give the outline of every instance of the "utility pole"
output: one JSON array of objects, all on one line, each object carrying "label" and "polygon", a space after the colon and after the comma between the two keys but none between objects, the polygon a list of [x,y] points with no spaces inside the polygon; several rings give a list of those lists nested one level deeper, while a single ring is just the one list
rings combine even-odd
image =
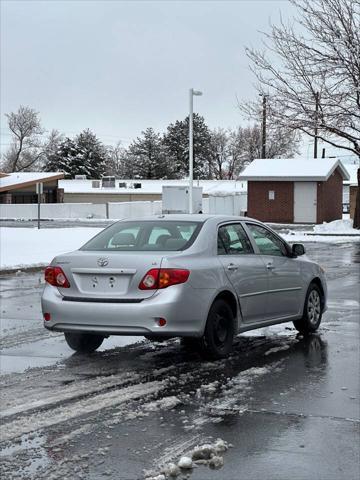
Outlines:
[{"label": "utility pole", "polygon": [[259,94],[263,97],[262,102],[262,140],[261,157],[262,159],[266,158],[266,125],[267,105],[267,99],[268,95],[263,94]]},{"label": "utility pole", "polygon": [[314,158],[317,158],[318,142],[318,121],[319,101],[319,92],[316,92],[315,95],[315,123],[314,134],[315,132],[314,141]]}]

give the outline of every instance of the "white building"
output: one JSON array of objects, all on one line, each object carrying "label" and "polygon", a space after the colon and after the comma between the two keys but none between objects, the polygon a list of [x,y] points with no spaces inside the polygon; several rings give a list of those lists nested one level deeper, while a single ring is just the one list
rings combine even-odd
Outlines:
[{"label": "white building", "polygon": [[[124,180],[116,179],[107,177],[105,181],[80,179],[70,180],[61,180],[58,187],[64,190],[64,202],[69,203],[96,203],[144,201],[154,201],[161,200],[163,186],[188,186],[188,180],[138,180],[130,179]],[[246,194],[247,182],[235,180],[200,180],[194,182],[194,186],[200,186],[203,190],[203,197],[206,198],[210,196],[226,196]]]}]

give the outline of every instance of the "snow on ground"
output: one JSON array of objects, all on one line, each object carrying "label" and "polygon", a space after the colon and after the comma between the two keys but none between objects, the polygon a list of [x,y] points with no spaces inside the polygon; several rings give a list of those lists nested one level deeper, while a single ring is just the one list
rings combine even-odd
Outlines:
[{"label": "snow on ground", "polygon": [[359,241],[360,237],[360,230],[353,228],[353,220],[349,219],[344,219],[340,220],[336,220],[328,223],[324,222],[324,224],[314,225],[313,230],[305,232],[298,230],[294,231],[290,229],[286,234],[281,234],[284,239],[289,242],[305,242],[309,241],[314,242],[340,243],[352,241]]},{"label": "snow on ground", "polygon": [[0,229],[0,268],[4,269],[46,265],[57,255],[78,249],[80,247],[99,232],[102,228],[94,228],[78,227],[72,228],[46,229],[16,228],[4,227]]},{"label": "snow on ground", "polygon": [[334,243],[355,242],[359,242],[360,238],[360,232],[356,235],[345,235],[334,234],[333,236],[328,234],[325,236],[320,234],[318,235],[309,235],[308,233],[296,231],[289,231],[289,233],[281,233],[281,235],[287,242],[291,243],[295,243],[300,242],[300,243],[311,242]]},{"label": "snow on ground", "polygon": [[351,233],[356,234],[360,234],[359,230],[353,228],[353,219],[344,219],[342,220],[336,220],[328,223],[324,222],[323,224],[315,225],[314,228],[314,233],[334,233],[347,234]]}]

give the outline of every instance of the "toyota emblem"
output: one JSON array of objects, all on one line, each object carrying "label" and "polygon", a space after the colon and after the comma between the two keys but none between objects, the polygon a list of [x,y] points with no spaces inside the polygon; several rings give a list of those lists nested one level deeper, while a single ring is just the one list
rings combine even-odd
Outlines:
[{"label": "toyota emblem", "polygon": [[97,260],[97,264],[101,267],[104,267],[108,265],[109,261],[109,259],[105,257],[101,257]]}]

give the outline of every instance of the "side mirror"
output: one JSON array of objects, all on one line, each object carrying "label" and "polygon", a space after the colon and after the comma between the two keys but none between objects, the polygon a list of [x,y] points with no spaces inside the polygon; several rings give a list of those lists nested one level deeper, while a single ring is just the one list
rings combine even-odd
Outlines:
[{"label": "side mirror", "polygon": [[304,255],[306,252],[305,253],[305,248],[303,244],[299,243],[296,243],[292,244],[292,254],[296,257]]}]

